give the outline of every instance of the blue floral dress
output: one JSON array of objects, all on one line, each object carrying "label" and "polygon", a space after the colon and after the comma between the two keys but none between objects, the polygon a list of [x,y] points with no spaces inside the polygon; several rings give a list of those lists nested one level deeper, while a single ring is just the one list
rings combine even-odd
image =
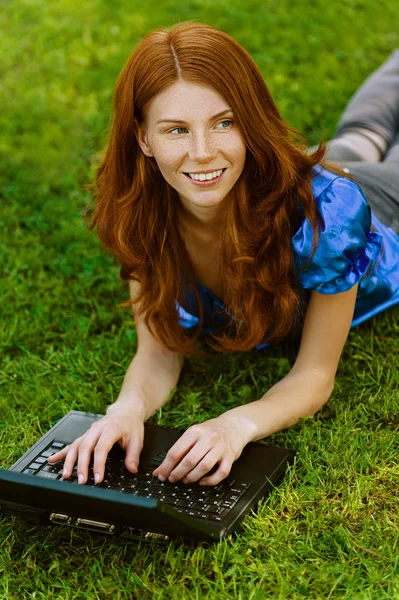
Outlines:
[{"label": "blue floral dress", "polygon": [[[320,230],[317,248],[306,270],[301,269],[311,254],[313,239],[312,227],[305,217],[292,239],[294,265],[304,297],[313,290],[323,294],[335,294],[349,290],[359,281],[352,328],[381,312],[399,303],[399,235],[391,228],[381,223],[373,213],[360,187],[354,182],[325,169],[320,164],[313,168],[312,188],[315,201],[325,226]],[[213,293],[197,282],[197,286],[204,308],[204,319],[203,334],[215,333],[229,321],[234,318]],[[176,302],[180,325],[185,328],[192,328],[199,323],[199,312],[194,293],[188,291],[184,298],[184,308]],[[270,344],[259,344],[256,349],[264,348]],[[370,231],[371,224],[375,226],[376,231]]]}]

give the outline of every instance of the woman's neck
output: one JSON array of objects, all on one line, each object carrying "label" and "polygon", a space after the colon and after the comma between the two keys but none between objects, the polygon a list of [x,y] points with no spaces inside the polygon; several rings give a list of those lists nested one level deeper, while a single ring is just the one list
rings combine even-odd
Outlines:
[{"label": "woman's neck", "polygon": [[220,240],[221,228],[222,224],[220,219],[211,221],[201,221],[186,211],[182,211],[179,216],[180,220],[180,223],[184,237],[188,237],[192,240],[199,244],[215,243]]}]

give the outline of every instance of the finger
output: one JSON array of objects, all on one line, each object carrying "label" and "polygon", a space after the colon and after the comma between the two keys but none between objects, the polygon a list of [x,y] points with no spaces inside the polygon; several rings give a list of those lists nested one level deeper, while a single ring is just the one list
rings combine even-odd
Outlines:
[{"label": "finger", "polygon": [[61,460],[63,460],[66,456],[69,450],[70,446],[69,445],[47,458],[48,461],[51,462],[55,462]]},{"label": "finger", "polygon": [[231,457],[224,457],[221,461],[219,467],[215,473],[208,477],[202,478],[199,482],[200,485],[216,485],[230,474],[232,465],[235,460]]},{"label": "finger", "polygon": [[109,452],[115,443],[120,439],[121,435],[119,428],[114,426],[110,425],[108,429],[102,432],[94,448],[94,458],[93,469],[95,481],[96,484],[103,481],[106,460]]},{"label": "finger", "polygon": [[[191,443],[183,449],[178,451],[171,449],[172,454],[167,455],[163,463],[158,467],[154,473],[158,476],[161,481],[164,481],[169,478],[170,482],[173,479],[170,479],[172,471],[176,468],[193,447]],[[194,467],[191,467],[191,461],[188,465],[186,470],[183,475],[189,470]],[[192,466],[195,466],[194,462]]]},{"label": "finger", "polygon": [[154,470],[153,474],[159,477],[163,481],[167,479],[171,472],[196,443],[198,439],[198,435],[188,430],[187,430],[169,450],[162,464]]},{"label": "finger", "polygon": [[88,476],[88,468],[91,456],[101,434],[101,430],[97,430],[97,428],[90,428],[89,432],[85,434],[81,442],[79,447],[78,460],[77,470],[78,474],[78,481],[80,485],[86,483]]},{"label": "finger", "polygon": [[71,474],[75,464],[77,458],[80,441],[81,438],[79,438],[69,446],[65,460],[63,470],[63,478],[68,478]]},{"label": "finger", "polygon": [[126,448],[125,466],[129,471],[133,473],[137,473],[141,451],[142,451],[144,439],[144,429],[139,433],[137,432],[129,438]]},{"label": "finger", "polygon": [[[208,453],[203,456],[202,460],[198,461],[197,465],[183,477],[183,483],[192,483],[197,481],[211,470],[221,458],[223,455],[223,449],[219,447],[217,448],[212,448]],[[174,472],[172,472],[172,476],[174,476]]]},{"label": "finger", "polygon": [[[197,468],[199,464],[209,452],[212,448],[211,444],[201,439],[191,450],[172,471],[169,476],[169,481],[174,482],[184,478],[195,469]],[[220,452],[217,457],[220,458]]]}]

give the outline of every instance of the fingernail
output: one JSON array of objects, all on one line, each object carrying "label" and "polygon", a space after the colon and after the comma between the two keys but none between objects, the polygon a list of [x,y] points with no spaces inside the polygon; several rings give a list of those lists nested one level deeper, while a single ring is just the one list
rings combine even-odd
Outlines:
[{"label": "fingernail", "polygon": [[99,474],[97,472],[95,475],[95,484],[97,484],[100,478]]},{"label": "fingernail", "polygon": [[67,469],[64,469],[63,472],[63,476],[66,476],[68,473]]},{"label": "fingernail", "polygon": [[161,482],[163,482],[167,479],[161,474],[160,475],[159,473],[158,478]]},{"label": "fingernail", "polygon": [[81,474],[79,474],[78,479],[78,483],[81,484],[83,480],[83,475]]}]

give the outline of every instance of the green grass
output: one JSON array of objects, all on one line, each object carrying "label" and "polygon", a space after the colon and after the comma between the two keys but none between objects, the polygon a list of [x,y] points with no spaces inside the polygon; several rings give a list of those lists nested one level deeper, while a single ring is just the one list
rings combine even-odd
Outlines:
[{"label": "green grass", "polygon": [[[136,336],[129,311],[116,307],[128,294],[112,258],[103,252],[93,232],[88,232],[81,217],[89,196],[81,187],[92,179],[107,127],[113,86],[126,58],[148,30],[191,18],[210,23],[232,34],[253,55],[286,121],[307,135],[311,145],[332,135],[342,109],[359,84],[399,45],[396,2],[353,0],[339,3],[238,0],[216,2],[200,0],[137,3],[89,1],[2,0],[0,17],[1,37],[0,244],[1,293],[0,352],[0,466],[7,468],[70,408],[103,413],[118,394],[125,371],[136,349]],[[12,517],[0,518],[0,598],[7,600],[38,599],[228,599],[316,599],[378,600],[399,598],[398,469],[399,394],[398,355],[399,311],[396,307],[350,332],[340,363],[333,395],[322,410],[288,430],[272,435],[269,442],[296,449],[299,457],[280,487],[244,523],[242,531],[212,548],[190,550],[173,542],[166,548],[122,539],[102,539],[85,532],[32,526]],[[170,401],[150,422],[184,428],[259,397],[290,369],[290,358],[283,348],[214,356],[208,361],[188,360]]]}]

